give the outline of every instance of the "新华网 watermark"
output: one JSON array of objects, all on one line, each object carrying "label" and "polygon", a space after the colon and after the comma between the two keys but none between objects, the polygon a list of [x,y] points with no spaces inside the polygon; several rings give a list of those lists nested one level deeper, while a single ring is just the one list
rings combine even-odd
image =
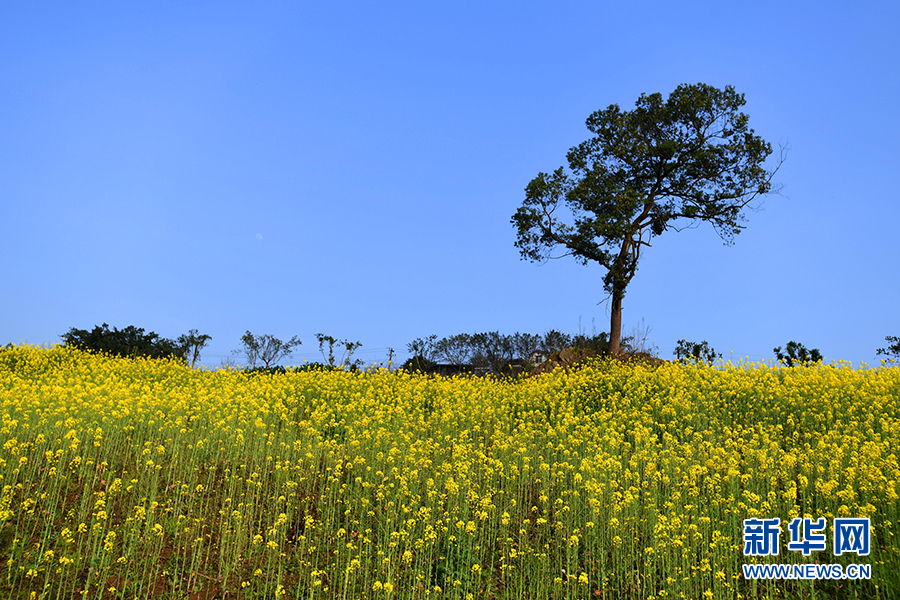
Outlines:
[{"label": "\u65b0\u534e\u7f51 watermark", "polygon": [[865,564],[852,564],[845,567],[839,564],[742,564],[743,574],[746,579],[871,579],[871,565]]},{"label": "\u65b0\u534e\u7f51 watermark", "polygon": [[[871,579],[871,566],[866,564],[852,564],[845,567],[839,564],[743,564],[744,577],[750,579]],[[831,548],[834,556],[853,554],[860,556],[869,556],[871,543],[870,518],[834,518],[832,524]],[[743,520],[743,556],[778,556],[780,552],[781,518],[752,518]],[[788,524],[790,539],[787,545],[788,550],[801,553],[808,558],[813,552],[823,552],[828,549],[827,520],[823,517],[816,520],[797,517]]]}]

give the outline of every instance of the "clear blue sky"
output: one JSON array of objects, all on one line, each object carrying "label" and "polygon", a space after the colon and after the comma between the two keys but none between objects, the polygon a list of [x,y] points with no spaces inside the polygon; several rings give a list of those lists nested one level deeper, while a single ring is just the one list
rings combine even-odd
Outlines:
[{"label": "clear blue sky", "polygon": [[677,339],[706,340],[728,358],[771,359],[774,347],[795,339],[831,358],[873,364],[886,335],[900,335],[898,237],[900,218],[900,6],[895,2],[778,2],[154,2],[6,2],[0,9],[0,272],[0,343],[56,344],[69,328],[134,325],[173,339],[192,328],[213,336],[202,361],[213,367],[238,347],[244,331],[304,341],[289,363],[317,360],[316,332],[363,343],[357,356],[370,363],[386,361],[389,346],[404,360],[408,343],[419,336],[480,332],[606,331],[609,327],[600,268],[566,259],[537,264],[520,260],[510,219],[532,177],[564,165],[567,150],[587,138],[586,117],[613,103],[630,110],[641,93],[669,93],[682,82],[732,86],[746,96],[751,128],[774,145],[791,146],[778,177],[783,195],[767,197],[730,248],[708,226],[663,236],[646,252],[624,301],[623,328],[627,333],[643,319],[663,358],[671,358]]}]

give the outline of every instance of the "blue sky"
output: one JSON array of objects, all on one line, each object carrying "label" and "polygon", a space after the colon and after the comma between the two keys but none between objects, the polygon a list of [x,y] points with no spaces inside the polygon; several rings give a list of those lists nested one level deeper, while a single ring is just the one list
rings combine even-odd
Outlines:
[{"label": "blue sky", "polygon": [[708,226],[658,237],[644,256],[623,303],[623,328],[627,333],[643,321],[662,358],[671,358],[678,339],[706,340],[727,358],[771,359],[773,348],[795,339],[833,359],[875,364],[886,335],[900,335],[897,223],[900,219],[899,6],[894,2],[780,2],[453,2],[316,2],[5,3],[0,9],[0,264],[0,343],[51,344],[70,328],[134,325],[173,339],[192,328],[213,336],[202,362],[215,367],[237,347],[245,330],[304,342],[289,364],[320,359],[315,333],[362,342],[357,356],[369,364],[406,358],[408,342],[430,334],[607,331],[601,267],[565,259],[536,264],[520,260],[510,219],[532,177],[564,165],[567,150],[590,136],[583,122],[594,111],[615,103],[628,111],[642,93],[668,93],[681,83],[731,85],[746,96],[751,128],[770,143],[791,148],[777,179],[783,195],[767,197],[730,248]]}]

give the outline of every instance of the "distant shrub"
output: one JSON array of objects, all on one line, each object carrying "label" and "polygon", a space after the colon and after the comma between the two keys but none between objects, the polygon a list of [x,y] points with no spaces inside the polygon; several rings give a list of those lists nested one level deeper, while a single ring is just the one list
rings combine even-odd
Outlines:
[{"label": "distant shrub", "polygon": [[696,362],[703,361],[712,363],[723,356],[719,353],[716,353],[714,349],[705,340],[701,342],[692,342],[682,339],[677,341],[677,346],[674,352],[677,359],[683,362],[687,362],[692,360]]},{"label": "distant shrub", "polygon": [[88,353],[105,353],[116,356],[130,358],[140,357],[153,358],[161,358],[174,357],[185,359],[188,352],[188,348],[174,341],[164,338],[153,332],[145,333],[143,328],[137,328],[131,325],[122,330],[114,328],[110,331],[108,323],[101,326],[95,326],[91,331],[72,328],[65,334],[61,336],[65,346],[77,348]]},{"label": "distant shrub", "polygon": [[[266,374],[279,375],[289,373],[311,372],[342,370],[342,368],[337,366],[333,367],[322,363],[315,362],[311,363],[305,363],[301,365],[287,367],[279,365],[271,367],[265,367],[261,366],[243,369],[242,372],[249,374]],[[352,365],[349,369],[345,369],[353,372],[358,371],[356,367]]]},{"label": "distant shrub", "polygon": [[413,356],[405,361],[400,369],[410,372],[426,372],[436,363],[422,356]]},{"label": "distant shrub", "polygon": [[888,360],[895,361],[900,360],[900,337],[896,336],[886,336],[885,341],[894,343],[885,348],[878,348],[875,355],[883,355],[888,356]]},{"label": "distant shrub", "polygon": [[817,363],[822,361],[823,357],[818,349],[808,350],[803,344],[793,341],[789,341],[785,348],[786,354],[782,353],[780,346],[773,349],[776,355],[777,360],[788,367],[792,367],[796,365],[802,365],[807,366],[813,363]]},{"label": "distant shrub", "polygon": [[[601,333],[589,336],[585,334],[579,334],[572,336],[571,340],[570,347],[577,349],[592,350],[600,354],[604,354],[608,352],[609,346],[609,337],[607,332],[601,332]],[[622,339],[622,344],[626,350],[629,348],[628,343],[631,339],[627,336]]]},{"label": "distant shrub", "polygon": [[246,368],[242,371],[247,374],[284,374],[294,369],[287,368],[283,366],[275,366],[271,367],[257,366],[259,367]]}]

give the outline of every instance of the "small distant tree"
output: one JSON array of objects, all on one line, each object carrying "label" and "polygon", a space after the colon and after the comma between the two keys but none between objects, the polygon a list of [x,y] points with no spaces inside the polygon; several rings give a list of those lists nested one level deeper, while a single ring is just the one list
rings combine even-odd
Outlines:
[{"label": "small distant tree", "polygon": [[116,328],[110,329],[106,322],[101,326],[95,326],[91,331],[72,328],[65,334],[60,336],[66,346],[75,347],[90,353],[104,352],[115,356],[128,357],[164,358],[169,357],[185,358],[185,349],[179,344],[169,339],[163,338],[153,332],[145,333],[143,328],[138,328],[130,326],[122,330]]},{"label": "small distant tree", "polygon": [[200,350],[206,346],[208,341],[212,339],[210,335],[204,334],[200,335],[197,329],[191,329],[188,333],[180,336],[176,343],[183,348],[185,358],[193,368],[200,357]]},{"label": "small distant tree", "polygon": [[235,354],[244,353],[247,358],[249,369],[255,369],[257,361],[261,361],[266,369],[282,359],[290,356],[294,348],[302,343],[296,336],[285,342],[269,334],[261,335],[254,335],[248,329],[241,339],[243,349],[234,351]]},{"label": "small distant tree", "polygon": [[545,333],[540,345],[540,349],[548,354],[558,352],[572,345],[572,337],[569,335],[554,329]]},{"label": "small distant tree", "polygon": [[683,339],[677,341],[677,346],[674,353],[678,360],[684,362],[693,361],[697,362],[702,361],[713,363],[718,359],[723,358],[721,354],[716,352],[705,340],[699,343],[687,341]]},{"label": "small distant tree", "polygon": [[436,356],[442,359],[447,363],[455,365],[460,365],[469,364],[471,358],[473,353],[473,346],[470,334],[458,334],[452,336],[443,338],[435,344],[435,350]]},{"label": "small distant tree", "polygon": [[401,366],[401,370],[409,372],[427,372],[429,368],[433,366],[435,363],[421,356],[412,356],[405,361]]},{"label": "small distant tree", "polygon": [[900,337],[896,336],[886,336],[885,339],[888,342],[894,342],[886,348],[878,348],[875,355],[883,355],[888,356],[888,360],[895,361],[900,361]]},{"label": "small distant tree", "polygon": [[[570,346],[580,349],[591,350],[600,354],[608,353],[609,347],[609,337],[607,332],[601,332],[590,335],[580,333],[570,338]],[[621,339],[622,349],[626,352],[632,352],[631,342],[632,338],[630,336],[626,336]]]},{"label": "small distant tree", "polygon": [[789,341],[785,348],[786,354],[782,353],[780,346],[773,349],[776,355],[777,360],[788,367],[792,367],[796,365],[801,365],[808,366],[813,363],[817,363],[822,361],[823,357],[818,349],[808,350],[803,344],[793,341]]},{"label": "small distant tree", "polygon": [[514,353],[516,357],[527,361],[532,355],[532,354],[540,349],[542,340],[541,336],[533,334],[523,333],[516,332],[512,337],[512,342],[514,349]]},{"label": "small distant tree", "polygon": [[497,374],[504,372],[515,358],[515,349],[512,336],[501,334],[497,331],[473,334],[469,339],[473,349],[472,357],[470,363],[473,367],[480,368],[492,373]]},{"label": "small distant tree", "polygon": [[[335,344],[344,348],[338,368],[344,369],[351,365],[350,359],[354,351],[363,345],[359,342],[350,342],[346,340],[338,340],[334,337],[318,333],[316,337],[319,343],[320,350],[329,367],[335,368],[334,348]],[[328,351],[326,356],[325,347],[326,343],[328,347]],[[355,361],[354,366],[358,366],[359,361]]]},{"label": "small distant tree", "polygon": [[418,338],[407,344],[407,351],[414,357],[420,357],[430,361],[434,361],[435,351],[435,343],[437,339],[437,334],[433,334],[424,338]]},{"label": "small distant tree", "polygon": [[435,346],[437,339],[437,335],[433,334],[423,338],[418,338],[407,344],[407,351],[411,356],[403,365],[403,370],[414,371],[424,371],[435,362],[436,351]]}]

